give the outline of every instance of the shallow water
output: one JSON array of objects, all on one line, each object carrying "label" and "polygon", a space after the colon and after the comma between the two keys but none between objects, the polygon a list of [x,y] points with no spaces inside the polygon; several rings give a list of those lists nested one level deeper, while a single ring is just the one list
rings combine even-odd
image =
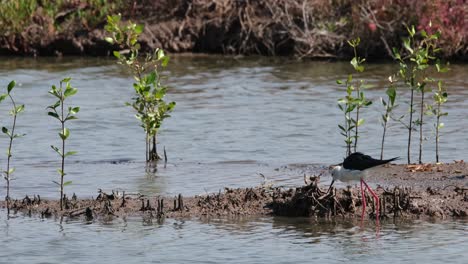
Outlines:
[{"label": "shallow water", "polygon": [[[79,197],[95,196],[98,188],[108,190],[120,188],[133,193],[174,195],[180,192],[187,195],[218,191],[224,187],[256,186],[262,182],[261,173],[278,186],[297,186],[303,182],[303,175],[317,173],[329,164],[339,162],[345,151],[336,125],[342,119],[335,100],[343,95],[343,89],[335,85],[335,79],[344,79],[351,70],[349,63],[301,62],[290,60],[259,58],[239,59],[219,57],[174,57],[169,70],[171,88],[167,98],[178,102],[171,118],[166,120],[160,135],[160,149],[165,145],[169,158],[167,168],[159,167],[157,173],[146,173],[144,162],[144,136],[131,110],[123,104],[132,97],[131,77],[112,60],[95,58],[0,59],[0,88],[14,78],[19,84],[14,93],[18,102],[26,104],[26,112],[18,118],[18,132],[28,134],[16,141],[13,150],[13,166],[17,168],[12,186],[12,197],[20,197],[26,194],[39,194],[44,197],[57,198],[57,187],[51,182],[57,179],[58,158],[49,146],[58,143],[58,124],[46,115],[45,107],[55,101],[46,92],[63,77],[70,76],[79,93],[72,99],[72,104],[81,106],[80,119],[70,124],[71,134],[68,150],[78,150],[78,155],[71,157],[66,165],[67,179],[74,183],[66,188],[67,193],[76,192]],[[0,211],[0,263],[78,263],[99,261],[130,263],[142,262],[167,263],[287,263],[316,260],[333,263],[348,261],[364,263],[461,263],[466,259],[467,223],[462,221],[401,223],[384,222],[378,233],[373,223],[366,223],[362,229],[357,223],[319,223],[303,218],[286,218],[184,219],[168,219],[163,224],[143,222],[139,219],[116,220],[111,223],[53,220],[19,216],[6,220],[4,211]],[[468,126],[468,82],[465,78],[468,65],[454,65],[446,77],[450,94],[440,157],[445,161],[465,159],[468,140],[465,131]],[[375,103],[363,114],[367,121],[364,127],[359,150],[378,156],[380,144],[379,103],[388,73],[394,70],[389,64],[372,64],[363,76],[373,86],[366,93]],[[394,123],[388,134],[386,156],[405,156],[406,130]],[[433,161],[433,131],[427,130],[424,161]],[[10,121],[7,114],[8,103],[0,104],[0,121],[3,126]],[[0,149],[6,149],[7,140],[4,136],[0,141]],[[402,101],[399,111],[404,113],[408,107]],[[5,156],[0,156],[1,167],[5,162]]]},{"label": "shallow water", "polygon": [[323,263],[401,263],[465,263],[468,254],[466,250],[468,227],[466,222],[444,222],[432,223],[428,222],[400,223],[384,222],[378,233],[372,223],[366,223],[363,228],[348,222],[325,222],[319,223],[303,218],[251,218],[191,220],[170,219],[160,223],[150,223],[135,219],[117,220],[110,223],[99,223],[89,224],[79,221],[64,221],[23,217],[5,220],[5,214],[1,210],[0,219],[0,263],[95,263],[103,260],[108,263],[306,263],[319,261]]},{"label": "shallow water", "polygon": [[[72,77],[72,84],[80,90],[71,102],[81,107],[78,121],[70,123],[71,135],[67,149],[78,151],[78,155],[71,157],[66,166],[67,178],[74,183],[67,188],[67,192],[89,197],[96,194],[97,189],[124,189],[128,192],[175,194],[182,192],[187,195],[217,191],[225,186],[233,187],[258,185],[262,182],[261,173],[277,185],[294,186],[302,183],[304,173],[313,174],[330,164],[339,162],[344,156],[343,142],[336,125],[342,118],[335,101],[343,95],[343,88],[336,85],[335,79],[344,79],[351,70],[349,63],[303,62],[292,60],[260,58],[239,59],[219,57],[173,57],[169,70],[171,88],[167,98],[178,103],[170,119],[166,120],[161,132],[159,149],[166,147],[169,159],[168,168],[159,167],[157,174],[146,174],[144,167],[144,135],[131,109],[123,104],[132,97],[132,77],[112,59],[94,58],[15,58],[5,58],[0,61],[0,88],[13,79],[20,83],[14,92],[18,102],[26,104],[26,112],[19,117],[17,131],[28,135],[16,141],[13,150],[16,181],[12,183],[13,196],[18,197],[27,194],[38,194],[48,197],[55,197],[57,193],[53,180],[57,179],[58,158],[49,145],[58,143],[58,123],[46,115],[45,107],[55,101],[46,91],[64,77]],[[468,81],[465,77],[468,65],[451,65],[452,70],[446,75],[450,95],[441,142],[441,158],[445,161],[465,158],[468,145],[465,129],[468,125]],[[362,77],[373,86],[366,93],[375,103],[363,113],[367,122],[361,129],[360,150],[375,156],[380,154],[381,127],[378,120],[381,107],[378,101],[383,92],[387,75],[395,69],[389,64],[372,64]],[[386,157],[397,156],[405,157],[406,130],[394,122],[388,133]],[[429,122],[426,137],[423,160],[434,161],[433,145],[434,135]],[[10,122],[7,112],[8,105],[5,101],[0,107],[2,125]],[[404,113],[408,107],[401,99],[399,111]],[[2,135],[0,149],[6,149],[7,139]],[[416,137],[412,159],[416,160]],[[5,161],[5,156],[1,156],[1,166]]]}]

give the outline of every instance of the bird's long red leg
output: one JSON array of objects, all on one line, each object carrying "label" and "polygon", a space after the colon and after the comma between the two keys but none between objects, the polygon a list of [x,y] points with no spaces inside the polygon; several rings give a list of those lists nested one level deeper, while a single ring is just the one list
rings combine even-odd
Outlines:
[{"label": "bird's long red leg", "polygon": [[377,194],[371,189],[365,181],[361,179],[361,186],[363,182],[364,184],[374,198],[376,211],[375,213],[376,215],[376,220],[378,223],[379,219],[379,198]]},{"label": "bird's long red leg", "polygon": [[361,221],[364,217],[366,206],[365,191],[363,187],[363,182],[364,182],[361,178],[360,183],[361,187],[361,191],[362,207],[363,208],[362,210]]}]

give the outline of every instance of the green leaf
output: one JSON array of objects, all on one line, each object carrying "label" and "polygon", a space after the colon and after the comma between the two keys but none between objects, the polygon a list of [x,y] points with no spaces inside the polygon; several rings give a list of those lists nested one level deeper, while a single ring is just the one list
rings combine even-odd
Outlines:
[{"label": "green leaf", "polygon": [[62,152],[56,147],[52,145],[51,144],[51,148],[61,156],[62,156]]},{"label": "green leaf", "polygon": [[8,95],[14,87],[15,87],[16,83],[13,79],[13,81],[11,81],[8,85],[7,89]]},{"label": "green leaf", "polygon": [[426,31],[425,30],[421,30],[420,32],[422,37],[426,38],[428,36]]},{"label": "green leaf", "polygon": [[60,176],[61,174],[61,177],[65,176],[67,174],[65,173],[60,169],[57,169],[57,171],[59,174]]},{"label": "green leaf", "polygon": [[117,58],[120,59],[121,57],[121,55],[119,51],[113,51],[113,55]]},{"label": "green leaf", "polygon": [[361,126],[364,122],[364,119],[359,119],[357,123],[357,126]]},{"label": "green leaf", "polygon": [[64,155],[65,157],[70,156],[77,154],[77,151],[70,151],[68,152]]},{"label": "green leaf", "polygon": [[80,111],[80,107],[72,107],[74,108],[69,108],[69,112],[72,116],[73,115],[79,112]]},{"label": "green leaf", "polygon": [[396,97],[396,89],[393,87],[391,87],[386,90],[386,94],[387,94],[390,100],[390,105],[394,105],[394,104]]},{"label": "green leaf", "polygon": [[382,98],[380,98],[381,100],[382,105],[385,107],[387,106],[387,105],[386,101]]},{"label": "green leaf", "polygon": [[60,120],[60,118],[58,114],[54,112],[48,112],[48,115],[53,117],[59,120]]},{"label": "green leaf", "polygon": [[72,183],[72,181],[67,181],[63,183],[63,185],[64,187],[68,185],[71,185]]},{"label": "green leaf", "polygon": [[438,126],[438,129],[440,129],[444,127],[445,126],[444,123],[440,123]]},{"label": "green leaf", "polygon": [[160,48],[157,52],[157,60],[159,60],[163,58],[164,56],[165,58],[165,54],[163,50],[161,49]]},{"label": "green leaf", "polygon": [[343,82],[342,80],[336,80],[336,83],[340,85],[344,83]]},{"label": "green leaf", "polygon": [[176,105],[176,102],[170,102],[167,107],[167,111],[172,111]]},{"label": "green leaf", "polygon": [[65,120],[65,121],[79,119],[75,116],[68,116]]},{"label": "green leaf", "polygon": [[411,29],[408,29],[409,32],[412,37],[416,34],[415,26],[413,25],[412,24]]},{"label": "green leaf", "polygon": [[15,168],[10,168],[8,172],[7,171],[8,175],[11,175],[15,170]]},{"label": "green leaf", "polygon": [[4,94],[0,95],[0,102],[1,102],[9,95],[7,94]]},{"label": "green leaf", "polygon": [[155,82],[156,78],[156,74],[154,71],[152,72],[151,73],[147,75],[146,79],[146,83],[149,84],[151,84]]},{"label": "green leaf", "polygon": [[350,62],[352,66],[356,69],[359,65],[358,60],[355,56],[351,61],[352,62]]},{"label": "green leaf", "polygon": [[9,135],[9,132],[7,128],[6,127],[2,127],[2,132],[5,134]]},{"label": "green leaf", "polygon": [[114,42],[113,38],[109,37],[105,37],[105,41],[106,41],[111,44],[114,44]]},{"label": "green leaf", "polygon": [[414,51],[411,47],[410,45],[411,41],[409,38],[405,38],[404,40],[403,38],[403,47],[407,50],[412,54],[414,53]]},{"label": "green leaf", "polygon": [[19,138],[24,136],[27,134],[16,134],[12,137],[15,138]]},{"label": "green leaf", "polygon": [[77,90],[79,89],[75,88],[68,86],[65,91],[64,94],[65,97],[68,97],[73,95],[77,93],[79,91]]},{"label": "green leaf", "polygon": [[139,35],[140,34],[143,32],[144,26],[141,24],[137,24],[135,27],[135,33]]},{"label": "green leaf", "polygon": [[63,139],[61,140],[65,140],[69,137],[70,133],[68,128],[64,128],[64,131],[59,133],[59,136]]},{"label": "green leaf", "polygon": [[46,108],[49,109],[54,109],[58,107],[60,105],[61,101],[59,100],[53,105],[51,105]]},{"label": "green leaf", "polygon": [[24,110],[25,106],[23,105],[19,105],[21,106],[16,107],[15,111],[17,115],[18,114],[20,113]]},{"label": "green leaf", "polygon": [[68,77],[61,80],[62,83],[66,83],[70,82],[71,78],[72,77]]},{"label": "green leaf", "polygon": [[163,57],[161,65],[164,67],[166,67],[168,65],[170,58],[170,57],[166,55],[166,56]]}]

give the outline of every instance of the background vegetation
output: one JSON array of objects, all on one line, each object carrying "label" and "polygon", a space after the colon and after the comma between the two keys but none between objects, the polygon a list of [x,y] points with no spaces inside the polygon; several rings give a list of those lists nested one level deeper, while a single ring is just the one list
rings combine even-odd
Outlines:
[{"label": "background vegetation", "polygon": [[[347,40],[360,37],[363,44],[359,46],[359,53],[369,59],[393,58],[391,47],[401,47],[401,36],[409,36],[405,26],[416,25],[417,30],[425,29],[429,34],[441,30],[443,38],[439,41],[443,52],[442,57],[463,60],[468,60],[468,0],[428,0],[422,1],[400,0],[309,0],[258,0],[254,1],[208,0],[180,0],[140,1],[124,0],[112,1],[90,0],[44,0],[40,1],[24,0],[0,0],[0,54],[23,54],[46,55],[74,54],[97,55],[111,54],[112,46],[103,41],[105,20],[107,15],[121,12],[124,19],[129,19],[145,25],[145,29],[140,38],[143,52],[161,48],[170,52],[200,52],[234,54],[290,55],[302,58],[351,58],[354,50],[346,44]],[[428,29],[429,22],[432,22],[432,28]]]}]

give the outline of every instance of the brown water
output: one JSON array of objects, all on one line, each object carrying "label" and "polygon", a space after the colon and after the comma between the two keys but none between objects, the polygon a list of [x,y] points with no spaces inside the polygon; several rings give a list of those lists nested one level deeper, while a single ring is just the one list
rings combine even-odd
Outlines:
[{"label": "brown water", "polygon": [[[74,183],[66,188],[67,193],[76,192],[78,196],[95,196],[98,188],[107,190],[120,188],[130,192],[172,195],[182,192],[187,195],[218,191],[224,187],[255,186],[262,182],[261,173],[278,186],[296,186],[302,183],[304,173],[311,174],[341,160],[344,154],[343,141],[337,129],[337,123],[343,120],[335,101],[344,94],[343,89],[335,84],[335,79],[344,79],[351,70],[349,63],[301,62],[290,60],[257,58],[241,59],[218,57],[176,57],[171,61],[168,99],[177,101],[177,106],[171,118],[166,120],[160,135],[160,147],[165,146],[169,156],[168,168],[159,167],[156,173],[146,173],[144,162],[144,136],[130,108],[124,106],[124,102],[132,97],[131,76],[114,64],[114,60],[91,58],[38,59],[4,58],[0,61],[0,88],[13,79],[20,83],[14,94],[19,102],[26,104],[26,112],[18,118],[18,132],[28,134],[14,143],[13,166],[17,168],[12,186],[13,197],[34,194],[54,198],[58,195],[56,186],[51,182],[57,179],[58,158],[49,146],[58,143],[58,124],[46,115],[45,107],[55,101],[47,93],[51,86],[69,75],[79,91],[71,103],[81,106],[80,119],[70,125],[71,133],[69,149],[79,152],[66,163],[67,179]],[[0,263],[94,263],[103,259],[107,262],[140,263],[287,263],[316,260],[326,263],[358,262],[363,263],[462,263],[466,260],[467,222],[446,221],[438,223],[420,222],[410,223],[384,222],[379,233],[371,222],[360,228],[351,222],[319,223],[304,218],[257,218],[168,220],[163,224],[150,224],[137,219],[117,220],[112,223],[84,223],[80,221],[43,220],[20,216],[6,221],[4,211],[0,211]],[[468,65],[454,65],[446,77],[450,95],[441,142],[441,156],[444,161],[466,159],[468,141],[465,131],[468,126],[468,82],[465,78]],[[394,70],[390,64],[372,64],[363,76],[373,87],[365,92],[375,103],[363,113],[367,123],[363,126],[359,150],[375,156],[379,155],[381,127],[378,121],[381,110],[378,100],[382,96],[387,75]],[[388,134],[386,156],[405,156],[406,132],[401,125],[393,123]],[[434,161],[432,119],[428,119],[423,161]],[[0,123],[9,125],[8,106],[4,101],[0,106]],[[399,113],[405,113],[408,107],[404,99],[399,99]],[[4,136],[0,141],[0,149],[6,149],[7,140]],[[5,155],[0,158],[0,165],[5,166]]]}]

